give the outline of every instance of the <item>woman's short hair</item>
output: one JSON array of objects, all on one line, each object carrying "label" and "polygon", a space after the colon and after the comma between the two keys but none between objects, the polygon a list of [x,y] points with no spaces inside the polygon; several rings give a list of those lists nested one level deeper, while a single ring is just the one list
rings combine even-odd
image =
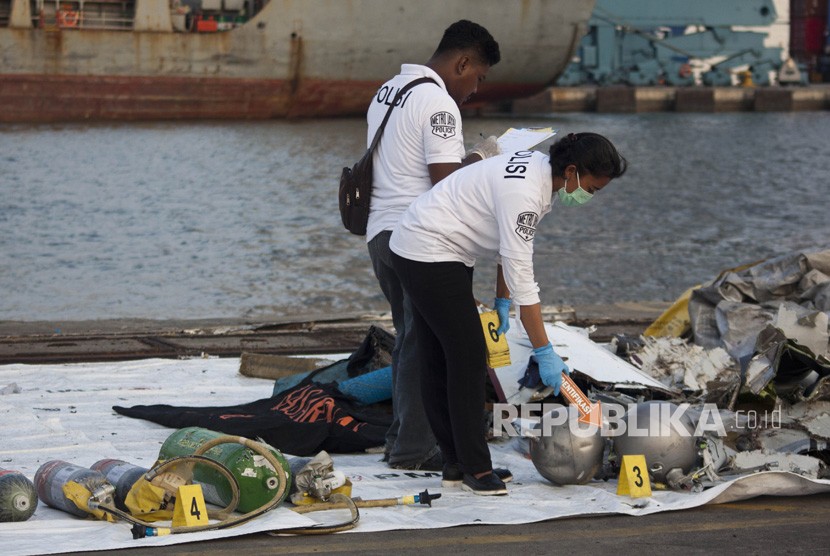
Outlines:
[{"label": "woman's short hair", "polygon": [[571,133],[554,143],[550,148],[550,159],[553,175],[563,176],[568,165],[574,165],[581,174],[588,174],[599,177],[607,177],[612,179],[622,176],[627,169],[627,162],[608,139],[598,133],[585,132],[581,133]]}]

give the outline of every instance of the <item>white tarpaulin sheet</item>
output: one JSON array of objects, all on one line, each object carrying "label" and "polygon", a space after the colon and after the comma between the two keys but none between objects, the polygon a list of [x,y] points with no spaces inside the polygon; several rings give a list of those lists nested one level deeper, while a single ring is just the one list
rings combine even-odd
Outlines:
[{"label": "white tarpaulin sheet", "polygon": [[[211,406],[240,404],[271,396],[272,381],[238,375],[239,359],[195,359],[191,360],[150,360],[114,363],[0,366],[0,390],[20,392],[0,395],[0,467],[18,470],[31,479],[42,463],[56,459],[87,467],[102,458],[117,458],[148,468],[156,459],[160,446],[172,430],[153,423],[117,415],[110,407],[160,403]],[[734,480],[698,494],[657,491],[647,500],[616,495],[616,482],[595,482],[585,486],[555,487],[538,475],[532,463],[514,450],[511,440],[492,445],[494,464],[511,469],[515,477],[507,497],[480,497],[455,489],[441,489],[439,473],[393,471],[380,462],[380,455],[333,455],[335,466],[351,478],[354,495],[365,499],[397,497],[427,490],[444,495],[431,508],[419,506],[362,509],[357,532],[436,528],[477,523],[519,524],[576,515],[619,513],[639,515],[748,498],[765,494],[794,495],[830,492],[830,481],[810,480],[791,473],[766,472]],[[0,544],[4,556],[152,546],[208,539],[310,524],[312,520],[282,507],[240,527],[218,531],[133,540],[128,525],[83,520],[40,504],[33,518],[24,523],[0,523]]]}]

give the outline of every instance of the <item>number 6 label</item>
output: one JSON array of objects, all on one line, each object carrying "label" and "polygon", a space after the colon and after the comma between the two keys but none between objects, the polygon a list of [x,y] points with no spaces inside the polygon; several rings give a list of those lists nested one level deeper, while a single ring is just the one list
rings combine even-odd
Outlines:
[{"label": "number 6 label", "polygon": [[509,346],[504,334],[500,335],[497,332],[499,324],[498,316],[496,311],[489,311],[480,314],[481,321],[487,350],[487,364],[492,368],[499,368],[510,364],[509,351]]}]

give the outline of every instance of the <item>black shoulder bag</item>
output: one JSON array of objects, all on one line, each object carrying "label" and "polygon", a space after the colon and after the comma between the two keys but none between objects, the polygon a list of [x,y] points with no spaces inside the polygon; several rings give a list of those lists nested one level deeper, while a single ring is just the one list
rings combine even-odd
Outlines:
[{"label": "black shoulder bag", "polygon": [[412,81],[398,91],[374,137],[372,143],[363,156],[352,168],[344,167],[341,176],[339,190],[339,205],[342,221],[345,228],[353,234],[361,236],[365,235],[369,216],[373,174],[373,153],[377,146],[393,110],[405,93],[413,87],[423,83],[435,82],[432,78],[424,77]]}]

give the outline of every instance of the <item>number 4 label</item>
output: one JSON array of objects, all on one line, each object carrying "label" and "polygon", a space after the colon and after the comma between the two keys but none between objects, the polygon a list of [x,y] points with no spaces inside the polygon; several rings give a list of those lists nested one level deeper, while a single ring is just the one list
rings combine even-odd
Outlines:
[{"label": "number 4 label", "polygon": [[205,525],[209,523],[208,515],[200,483],[199,484],[183,485],[178,488],[172,522],[172,527],[185,526]]},{"label": "number 4 label", "polygon": [[621,471],[619,476],[617,494],[620,495],[628,495],[632,497],[647,497],[652,495],[648,473],[648,469],[644,455],[623,455],[622,460]]}]

